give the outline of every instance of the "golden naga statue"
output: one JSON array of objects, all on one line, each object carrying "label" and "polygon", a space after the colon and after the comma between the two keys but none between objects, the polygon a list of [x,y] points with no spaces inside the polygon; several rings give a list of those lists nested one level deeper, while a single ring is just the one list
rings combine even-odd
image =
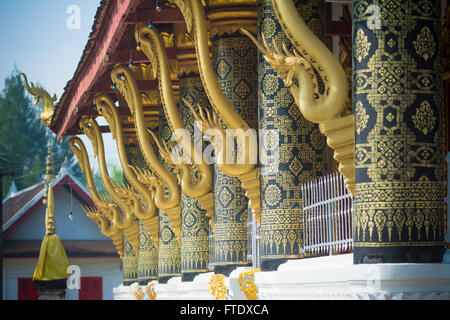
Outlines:
[{"label": "golden naga statue", "polygon": [[[192,137],[179,136],[177,142],[189,157],[190,164],[183,163],[179,164],[175,164],[172,160],[171,153],[166,146],[162,146],[154,135],[154,138],[158,145],[161,154],[167,162],[176,167],[181,173],[181,187],[183,192],[190,197],[198,199],[201,206],[206,210],[209,217],[213,217],[213,195],[211,191],[213,184],[213,174],[210,166],[204,162],[201,144],[195,146]],[[156,77],[159,81],[159,88],[162,105],[170,127],[171,131],[175,133],[179,130],[186,133],[185,128],[179,112],[173,90],[166,50],[162,39],[158,31],[154,28],[150,29],[146,24],[138,24],[136,27],[136,39],[140,39],[142,50],[151,63]],[[197,181],[194,181],[194,177],[192,165],[193,163],[200,173]]]},{"label": "golden naga statue", "polygon": [[215,300],[226,300],[228,295],[228,290],[226,286],[225,281],[227,278],[224,274],[216,274],[212,275],[208,283],[208,288],[210,292],[213,296]]},{"label": "golden naga statue", "polygon": [[86,206],[82,206],[82,208],[88,217],[95,221],[98,225],[103,235],[110,238],[113,242],[117,250],[120,257],[122,258],[123,254],[123,244],[122,231],[118,229],[113,225],[114,217],[120,216],[120,209],[109,199],[100,195],[97,190],[92,175],[92,173],[86,149],[82,140],[74,136],[69,141],[69,146],[77,158],[81,169],[85,176],[89,192],[93,201],[97,208],[93,208]]},{"label": "golden naga statue", "polygon": [[166,169],[157,156],[150,141],[150,136],[145,121],[141,96],[137,84],[135,76],[127,66],[119,65],[114,68],[111,73],[111,79],[116,85],[117,89],[125,99],[133,117],[135,125],[137,138],[145,159],[151,171],[135,167],[131,167],[140,181],[144,184],[151,186],[155,189],[154,203],[158,208],[166,211],[171,222],[178,240],[181,241],[181,213],[180,203],[181,195],[179,186],[175,177],[170,171]]},{"label": "golden naga statue", "polygon": [[117,187],[110,177],[108,171],[105,158],[104,145],[101,133],[97,122],[87,116],[83,116],[80,121],[80,127],[92,144],[94,152],[94,157],[98,157],[101,178],[104,186],[109,195],[122,211],[122,215],[119,217],[118,215],[114,216],[113,225],[118,229],[122,230],[130,242],[136,255],[138,255],[139,249],[139,231],[138,222],[134,220],[134,215],[133,211],[135,202],[139,201],[139,196],[129,187],[123,186]]},{"label": "golden naga statue", "polygon": [[257,295],[258,291],[258,287],[257,286],[254,282],[254,274],[257,272],[261,272],[261,268],[254,268],[252,269],[246,270],[241,273],[238,278],[238,282],[240,287],[240,290],[244,292],[245,295],[247,300],[258,300],[258,296]]},{"label": "golden naga statue", "polygon": [[[348,82],[344,70],[336,57],[314,34],[307,26],[301,17],[292,0],[272,0],[275,13],[286,35],[296,49],[295,54],[290,53],[283,43],[284,54],[276,45],[272,51],[263,35],[264,48],[248,31],[241,30],[249,36],[263,53],[266,60],[280,75],[286,85],[290,90],[301,112],[307,120],[319,124],[322,133],[326,135],[328,145],[335,150],[335,159],[340,162],[339,170],[346,178],[347,189],[354,195],[355,173],[354,149],[355,145],[354,134],[354,119],[352,115],[340,117],[345,108],[348,95]],[[319,92],[319,82],[314,70],[318,73],[325,87],[323,92]]]},{"label": "golden naga statue", "polygon": [[50,126],[55,110],[54,102],[55,103],[57,99],[56,93],[52,96],[43,88],[39,86],[35,85],[31,82],[29,86],[26,75],[23,73],[19,73],[23,78],[24,86],[27,91],[35,97],[34,102],[36,106],[42,98],[43,104],[43,109],[40,116],[41,119],[46,126]]},{"label": "golden naga statue", "polygon": [[98,225],[103,235],[110,238],[115,246],[120,258],[123,258],[123,232],[112,227],[112,222],[103,214],[95,208],[93,208],[86,206],[82,206],[83,210],[89,218],[95,221]]},{"label": "golden naga statue", "polygon": [[157,294],[155,288],[155,283],[149,283],[147,287],[146,286],[146,290],[150,300],[157,300]]},{"label": "golden naga statue", "polygon": [[[185,19],[187,31],[191,36],[195,45],[197,55],[199,72],[207,95],[212,106],[218,117],[212,116],[200,106],[198,115],[191,106],[191,109],[197,121],[202,121],[202,130],[206,133],[214,131],[215,133],[211,141],[216,148],[217,159],[222,163],[218,166],[226,174],[240,179],[243,187],[249,200],[249,204],[255,216],[256,220],[260,223],[260,194],[259,169],[257,166],[257,150],[251,147],[251,142],[247,134],[251,128],[241,117],[228,100],[220,87],[215,74],[209,50],[208,25],[205,14],[204,8],[200,0],[173,0],[180,9]],[[226,138],[226,134],[220,122],[221,119],[227,128],[234,130],[236,141],[239,151],[240,159],[231,163],[227,162]]]},{"label": "golden naga statue", "polygon": [[120,161],[125,175],[132,188],[139,194],[139,200],[133,202],[133,212],[136,217],[142,220],[152,239],[157,249],[158,245],[159,220],[157,210],[154,201],[154,195],[152,191],[139,181],[135,173],[131,168],[126,153],[122,127],[119,116],[113,101],[108,95],[100,94],[94,98],[94,103],[97,107],[99,114],[105,118],[109,125],[112,137],[116,142]]}]

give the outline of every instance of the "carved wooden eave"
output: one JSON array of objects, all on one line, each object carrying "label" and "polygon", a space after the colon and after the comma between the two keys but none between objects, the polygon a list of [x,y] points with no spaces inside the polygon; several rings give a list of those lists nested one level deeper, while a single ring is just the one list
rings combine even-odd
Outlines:
[{"label": "carved wooden eave", "polygon": [[[155,0],[102,0],[95,16],[91,33],[73,77],[66,85],[64,92],[55,109],[55,113],[49,126],[52,131],[57,134],[59,140],[66,135],[80,134],[78,124],[82,115],[98,116],[93,104],[93,99],[96,93],[108,93],[115,102],[119,100],[114,91],[110,87],[110,73],[115,64],[128,64],[131,56],[133,64],[148,63],[148,59],[143,53],[136,50],[136,42],[133,37],[135,21],[145,22],[150,16],[157,24],[176,23],[184,22],[178,8],[165,8],[160,12],[155,11]],[[138,85],[142,91],[157,90],[157,81],[143,81]],[[175,60],[177,55],[177,49],[168,47],[169,60]],[[119,107],[119,112],[124,116],[128,109],[125,105],[123,108]],[[103,127],[101,132],[108,132],[108,127]],[[152,110],[148,110],[149,114],[153,114]]]},{"label": "carved wooden eave", "polygon": [[[115,93],[110,87],[110,73],[113,67],[118,64],[128,64],[131,55],[134,64],[150,62],[144,53],[136,50],[136,42],[133,35],[136,22],[148,23],[150,19],[154,25],[186,24],[184,18],[180,10],[169,1],[161,1],[162,11],[155,11],[156,0],[101,0],[100,5],[97,10],[91,32],[79,63],[72,79],[68,82],[60,99],[55,107],[54,114],[48,126],[60,139],[64,136],[80,133],[77,125],[82,115],[97,117],[98,113],[94,110],[93,99],[96,93],[108,93],[115,102],[119,100]],[[151,88],[157,89],[157,81],[143,81],[137,85],[143,91],[147,91]],[[169,60],[177,60],[179,49],[170,47],[166,49]],[[128,108],[119,106],[119,113],[123,116],[127,116]],[[153,118],[148,120],[156,119],[153,110],[148,109]],[[108,127],[101,127],[102,132],[109,132]]]},{"label": "carved wooden eave", "polygon": [[135,8],[136,4],[133,0],[113,1],[102,0],[95,17],[95,21],[89,39],[74,75],[73,79],[69,81],[61,98],[56,108],[57,111],[50,127],[58,136],[58,139],[67,134],[68,129],[76,124],[77,115],[80,106],[87,103],[87,94],[96,81],[101,75],[104,59],[106,55],[111,53],[118,44],[117,40],[125,32],[124,18]]}]

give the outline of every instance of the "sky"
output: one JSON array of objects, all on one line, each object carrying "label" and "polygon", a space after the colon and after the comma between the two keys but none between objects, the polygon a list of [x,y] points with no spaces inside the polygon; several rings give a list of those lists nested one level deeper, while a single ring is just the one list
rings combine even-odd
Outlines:
[{"label": "sky", "polygon": [[[58,99],[62,96],[67,83],[73,76],[79,62],[93,25],[95,14],[101,0],[0,0],[0,90],[4,89],[4,79],[11,74],[15,66],[27,75],[29,81],[41,84],[51,95],[56,94]],[[110,134],[104,134],[106,159],[108,163],[119,164],[116,146],[112,139]],[[94,162],[91,144],[87,138],[82,137],[91,159],[91,165],[94,171],[98,170],[97,159]],[[99,120],[102,125],[106,122]]]}]

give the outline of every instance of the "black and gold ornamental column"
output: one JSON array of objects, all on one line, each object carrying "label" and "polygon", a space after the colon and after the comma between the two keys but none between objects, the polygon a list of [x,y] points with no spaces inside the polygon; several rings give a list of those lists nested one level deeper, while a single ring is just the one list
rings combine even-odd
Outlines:
[{"label": "black and gold ornamental column", "polygon": [[[441,75],[441,2],[420,0],[358,1],[354,0],[353,6],[353,108],[355,117],[356,157],[356,192],[354,200],[354,263],[414,263],[441,262],[444,250],[443,241],[443,202],[444,196],[441,118],[442,110]],[[373,8],[374,15],[367,13],[369,5]]]},{"label": "black and gold ornamental column", "polygon": [[[158,283],[166,283],[171,278],[181,276],[181,253],[180,240],[176,235],[173,227],[166,210],[159,209],[160,225],[159,246],[158,255]],[[164,113],[161,109],[160,115],[159,130],[159,139],[167,144],[171,149],[174,143],[171,140],[172,133]],[[163,159],[161,155],[159,155],[160,160],[169,171],[174,172],[174,170]],[[176,207],[168,210],[181,210]]]},{"label": "black and gold ornamental column", "polygon": [[[128,239],[123,234],[123,256],[122,260],[123,276],[123,285],[128,286],[136,282],[140,282],[140,260],[142,264],[141,250],[138,255],[136,255]],[[126,144],[127,157],[132,165],[135,162],[137,157],[137,149],[134,148],[134,144]],[[139,220],[139,251],[143,247],[141,244],[141,236],[143,228],[141,226],[142,223]],[[127,184],[126,178],[124,174],[124,184]]]},{"label": "black and gold ornamental column", "polygon": [[[210,33],[212,61],[218,82],[225,96],[238,112],[241,118],[253,128],[257,128],[257,49],[250,39],[238,31],[242,27],[256,31],[257,18],[256,13],[256,0],[250,1],[228,1],[225,7],[222,1],[207,1],[209,8],[207,15],[211,23],[209,33]],[[248,265],[247,251],[248,231],[247,227],[248,215],[248,200],[238,178],[226,175],[215,165],[214,185],[215,225],[214,231],[215,273],[221,273],[227,275],[238,266]]]},{"label": "black and gold ornamental column", "polygon": [[[326,137],[321,133],[318,125],[307,120],[301,113],[289,89],[260,52],[258,57],[259,123],[262,153],[272,157],[277,157],[278,161],[267,163],[261,170],[261,226],[260,230],[261,240],[261,269],[266,270],[276,270],[279,264],[290,258],[300,258],[302,242],[302,203],[300,187],[303,183],[313,180],[330,172],[333,167],[332,150],[326,145]],[[281,48],[284,43],[288,49],[292,46],[275,15],[271,0],[258,0],[258,41],[262,43],[261,32],[266,39],[269,45]],[[318,38],[324,40],[325,0],[312,0],[302,1],[296,0],[295,4],[305,22]]]},{"label": "black and gold ornamental column", "polygon": [[135,253],[130,242],[123,233],[123,254],[122,261],[123,283],[124,286],[128,286],[138,281],[138,257]]},{"label": "black and gold ornamental column", "polygon": [[[139,219],[139,255],[137,259],[137,269],[138,281],[140,285],[146,285],[153,280],[157,280],[158,274],[158,250],[147,229],[144,224],[143,220]],[[125,146],[127,154],[128,161],[132,166],[148,170],[148,167],[137,142],[135,134],[130,134],[125,136],[126,140]],[[125,175],[124,177],[124,183],[127,183]]]},{"label": "black and gold ornamental column", "polygon": [[[139,264],[141,257],[141,250],[137,256],[132,247],[130,242],[123,233],[123,254],[122,261],[123,283],[124,286],[128,286],[132,284],[140,281],[139,277],[140,271]],[[127,157],[132,165],[135,163],[137,156],[137,150],[134,144],[130,143],[130,132],[123,132],[127,142],[125,146],[127,153]],[[141,223],[139,220],[139,251],[142,247],[141,244],[141,236],[142,230]],[[128,184],[125,175],[123,175],[124,184]],[[127,127],[126,123],[122,123],[123,128]],[[135,216],[134,220],[138,220]]]},{"label": "black and gold ornamental column", "polygon": [[[198,200],[188,196],[182,191],[181,202],[182,217],[181,242],[181,265],[182,281],[192,281],[199,273],[211,271],[208,269],[209,257],[209,219],[206,214],[206,211],[201,209],[200,205]],[[198,138],[194,136],[194,123],[195,119],[190,109],[183,101],[183,98],[196,109],[198,104],[209,109],[209,101],[203,87],[201,79],[198,71],[198,67],[194,45],[187,35],[184,24],[174,24],[176,46],[179,50],[177,57],[179,64],[179,110],[184,126],[193,139]],[[194,164],[193,169],[194,175],[199,175]],[[202,140],[194,140],[195,143],[202,145]],[[200,135],[202,139],[201,128],[198,128]]]}]

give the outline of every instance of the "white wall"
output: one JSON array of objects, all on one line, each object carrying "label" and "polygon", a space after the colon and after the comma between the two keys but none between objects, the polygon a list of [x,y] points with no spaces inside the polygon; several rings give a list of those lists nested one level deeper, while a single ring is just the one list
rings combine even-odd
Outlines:
[{"label": "white wall", "polygon": [[[81,276],[103,277],[103,291],[102,295],[104,300],[113,300],[113,287],[119,286],[122,282],[122,275],[120,258],[69,258],[69,264],[79,266],[81,270]],[[4,264],[4,274],[3,291],[5,300],[17,300],[18,296],[18,278],[32,278],[37,262],[38,258],[9,258],[3,260]],[[78,300],[78,290],[73,290],[66,290],[66,300]]]},{"label": "white wall", "polygon": [[[86,216],[80,205],[80,203],[75,196],[72,196],[72,214],[73,220],[68,219],[71,211],[71,198],[70,193],[64,186],[55,191],[54,197],[55,201],[55,216],[56,232],[62,241],[67,240],[111,240],[103,235],[95,222]],[[41,240],[45,234],[45,214],[46,206],[41,206],[28,216],[20,225],[9,234],[6,240]]]}]

